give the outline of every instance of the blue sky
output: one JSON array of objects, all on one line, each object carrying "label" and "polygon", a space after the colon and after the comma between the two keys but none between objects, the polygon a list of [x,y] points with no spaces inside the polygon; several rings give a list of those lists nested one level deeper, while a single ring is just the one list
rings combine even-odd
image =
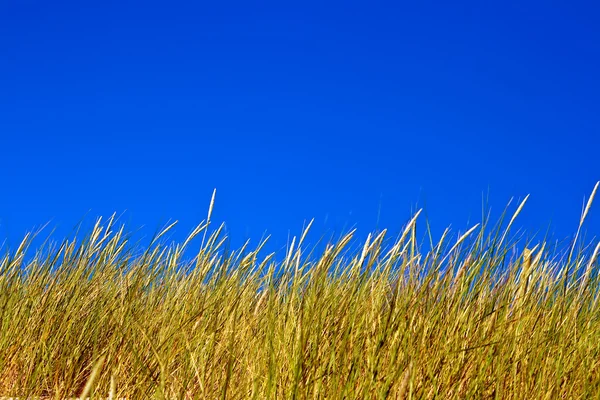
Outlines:
[{"label": "blue sky", "polygon": [[[558,238],[575,232],[584,199],[600,176],[600,78],[600,5],[590,2],[258,2],[44,2],[33,0],[0,1],[0,174],[0,236],[14,242],[33,227],[50,221],[60,235],[67,234],[80,219],[125,212],[122,221],[155,229],[169,220],[181,220],[180,235],[204,218],[213,187],[218,189],[214,220],[225,221],[235,243],[271,232],[275,246],[285,244],[289,234],[298,234],[305,221],[315,217],[315,233],[338,232],[355,225],[362,234],[381,226],[397,232],[416,208],[425,205],[436,235],[450,224],[458,230],[480,220],[483,194],[496,216],[510,199],[532,195],[518,224],[534,233],[551,225]],[[599,203],[590,214],[587,229],[592,236],[600,234]]]}]

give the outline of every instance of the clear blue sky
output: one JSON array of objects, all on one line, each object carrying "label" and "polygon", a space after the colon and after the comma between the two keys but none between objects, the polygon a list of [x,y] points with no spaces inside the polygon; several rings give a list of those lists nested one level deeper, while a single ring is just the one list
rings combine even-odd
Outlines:
[{"label": "clear blue sky", "polygon": [[[488,193],[492,210],[498,213],[511,198],[532,194],[519,225],[534,232],[551,224],[559,238],[575,232],[584,198],[600,178],[600,9],[597,2],[330,2],[239,2],[69,1],[5,0],[0,3],[0,236],[15,242],[25,231],[49,221],[64,235],[84,216],[92,217],[126,211],[123,221],[155,228],[172,218],[182,221],[181,235],[204,218],[213,187],[218,189],[215,220],[224,220],[237,243],[250,236],[256,242],[266,230],[274,235],[274,244],[286,243],[288,233],[297,234],[305,221],[314,217],[316,233],[356,226],[363,234],[379,225],[397,232],[415,208],[426,204],[436,234],[449,224],[460,230],[480,220],[482,193]],[[600,201],[590,214],[588,233],[600,236]]]}]

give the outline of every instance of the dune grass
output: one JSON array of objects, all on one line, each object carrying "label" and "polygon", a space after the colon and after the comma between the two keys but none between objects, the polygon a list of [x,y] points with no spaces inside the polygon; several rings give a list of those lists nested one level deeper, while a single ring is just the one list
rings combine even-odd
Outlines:
[{"label": "dune grass", "polygon": [[[447,230],[439,242],[423,250],[415,231],[418,212],[398,237],[389,239],[384,230],[369,236],[358,251],[352,250],[353,231],[327,246],[321,254],[311,254],[305,242],[307,229],[289,244],[285,258],[280,261],[247,246],[231,253],[224,250],[223,228],[209,228],[210,216],[182,243],[168,246],[162,241],[171,226],[157,235],[151,245],[142,249],[129,243],[129,237],[114,217],[97,223],[87,237],[40,249],[34,257],[25,257],[31,237],[0,259],[0,395],[24,398],[69,398],[76,397],[148,399],[373,399],[396,398],[427,399],[477,398],[504,399],[600,398],[600,323],[598,257],[600,244],[581,244],[576,238],[563,249],[546,243],[519,242],[510,231],[526,200],[513,213],[492,226],[487,220],[454,237]],[[192,239],[202,244],[194,258],[183,255]],[[589,210],[597,185],[581,217],[577,237]]]}]

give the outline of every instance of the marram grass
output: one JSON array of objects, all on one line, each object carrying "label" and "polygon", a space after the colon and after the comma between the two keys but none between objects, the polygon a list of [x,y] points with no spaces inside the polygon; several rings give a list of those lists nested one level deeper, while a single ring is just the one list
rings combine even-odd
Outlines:
[{"label": "marram grass", "polygon": [[[561,249],[544,242],[518,242],[510,230],[524,203],[512,216],[491,227],[485,221],[451,240],[448,231],[425,252],[416,239],[416,214],[398,238],[388,239],[385,230],[369,236],[358,251],[351,250],[353,232],[328,245],[322,254],[309,254],[305,241],[306,231],[290,243],[284,260],[259,254],[260,249],[225,252],[222,228],[209,229],[210,215],[181,245],[161,245],[162,231],[146,249],[136,248],[114,218],[96,224],[83,241],[67,241],[25,257],[31,238],[0,259],[0,395],[22,398],[235,399],[451,399],[456,398],[517,399],[600,398],[600,322],[598,258],[599,243],[579,244],[579,228],[573,241]],[[182,254],[194,236],[201,249],[193,259]],[[578,224],[584,224],[597,184]]]}]

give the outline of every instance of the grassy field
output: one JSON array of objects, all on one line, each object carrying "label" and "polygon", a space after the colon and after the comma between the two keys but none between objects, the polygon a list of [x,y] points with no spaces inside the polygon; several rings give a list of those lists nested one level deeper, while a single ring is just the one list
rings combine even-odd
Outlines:
[{"label": "grassy field", "polygon": [[[369,236],[357,252],[352,231],[327,247],[322,253],[312,253],[304,240],[308,229],[290,243],[286,256],[279,261],[252,248],[224,252],[222,228],[210,226],[210,215],[183,244],[163,244],[170,225],[156,237],[151,245],[143,248],[129,243],[127,233],[114,218],[98,222],[85,238],[47,246],[27,258],[30,237],[0,259],[0,395],[24,398],[62,398],[77,397],[148,399],[282,399],[485,398],[558,399],[600,398],[600,322],[598,258],[600,243],[581,243],[580,232],[597,188],[597,184],[583,211],[574,239],[561,248],[547,243],[518,241],[511,230],[527,199],[493,225],[486,221],[454,236],[447,231],[438,243],[417,243],[416,227],[418,212],[398,237],[388,238],[384,230]],[[198,255],[183,253],[191,241],[200,245]]]}]

